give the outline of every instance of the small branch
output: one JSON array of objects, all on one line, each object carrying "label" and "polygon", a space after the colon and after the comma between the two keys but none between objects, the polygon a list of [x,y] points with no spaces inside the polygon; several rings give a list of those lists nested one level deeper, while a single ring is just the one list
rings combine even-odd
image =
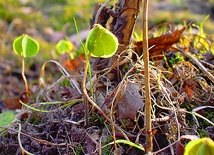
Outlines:
[{"label": "small branch", "polygon": [[167,149],[174,145],[180,141],[180,140],[181,139],[177,140],[174,142],[163,148],[155,152],[152,153],[154,154],[158,154]]},{"label": "small branch", "polygon": [[148,43],[148,0],[144,0],[143,7],[143,44],[143,50],[144,68],[145,86],[145,96],[146,94],[145,103],[146,101],[145,108],[145,120],[146,138],[146,153],[148,153],[152,152],[153,148],[152,137],[151,120],[151,101],[150,88],[150,84],[149,67],[149,60]]},{"label": "small branch", "polygon": [[108,0],[103,4],[102,5],[97,12],[96,15],[94,22],[94,24],[99,24],[98,21],[99,17],[101,13],[101,12],[106,5],[110,0]]}]

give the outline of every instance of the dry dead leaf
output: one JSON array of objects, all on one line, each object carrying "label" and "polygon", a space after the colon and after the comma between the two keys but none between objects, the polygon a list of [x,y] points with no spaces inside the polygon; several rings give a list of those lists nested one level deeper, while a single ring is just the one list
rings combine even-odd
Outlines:
[{"label": "dry dead leaf", "polygon": [[19,101],[20,97],[17,97],[13,98],[8,98],[4,100],[4,103],[7,108],[11,110],[20,109],[21,109],[22,106],[20,102]]},{"label": "dry dead leaf", "polygon": [[63,65],[65,68],[70,70],[71,71],[79,71],[83,68],[84,64],[85,57],[84,54],[81,54],[80,56],[74,59],[70,60],[63,60]]},{"label": "dry dead leaf", "polygon": [[21,109],[22,105],[20,102],[20,100],[25,103],[28,103],[29,101],[29,100],[26,94],[28,93],[24,92],[19,96],[21,97],[8,98],[4,100],[4,103],[7,108],[11,110],[20,109]]},{"label": "dry dead leaf", "polygon": [[143,107],[144,104],[139,93],[139,91],[140,85],[135,83],[128,82],[126,86],[122,88],[121,97],[119,100],[118,105],[118,113],[119,119],[130,119],[134,120],[135,117],[138,110]]},{"label": "dry dead leaf", "polygon": [[[160,56],[164,53],[163,52],[170,48],[173,44],[178,43],[180,39],[182,34],[186,28],[187,27],[183,27],[183,28],[179,30],[175,30],[174,32],[165,34],[158,37],[155,37],[149,38],[148,43],[149,48],[152,48],[149,51],[150,58],[151,57],[157,57],[159,56],[162,60],[163,56]],[[141,53],[142,56],[142,41],[141,41],[133,43],[137,46],[137,49],[135,50],[140,51],[137,53]]]}]

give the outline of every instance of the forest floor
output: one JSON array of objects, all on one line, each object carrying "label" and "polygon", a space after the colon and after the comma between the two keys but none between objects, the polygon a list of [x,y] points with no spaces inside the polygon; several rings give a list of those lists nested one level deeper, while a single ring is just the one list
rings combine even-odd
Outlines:
[{"label": "forest floor", "polygon": [[[82,41],[86,39],[90,25],[89,19],[93,13],[93,3],[89,1],[83,3],[75,1],[67,1],[51,3],[41,2],[36,3],[22,0],[15,2],[11,0],[4,2],[0,2],[0,27],[1,33],[0,56],[0,114],[9,110],[15,114],[16,119],[0,131],[0,154],[23,154],[27,152],[34,154],[114,154],[115,147],[111,142],[115,139],[125,139],[124,134],[133,142],[145,148],[144,113],[144,103],[145,99],[144,88],[145,83],[143,74],[144,70],[140,54],[127,62],[120,71],[120,76],[115,78],[107,77],[103,73],[94,78],[94,100],[108,115],[119,128],[114,129],[108,121],[90,105],[86,106],[85,99],[82,93],[82,84],[84,65],[84,59],[73,22],[73,16],[77,21]],[[163,0],[158,2],[153,0],[150,5],[149,24],[149,38],[156,37],[171,38],[186,25],[190,22],[194,23],[186,29],[179,38],[180,42],[172,44],[174,48],[179,49],[175,52],[170,48],[160,53],[151,53],[151,91],[153,107],[153,124],[152,122],[154,145],[154,152],[161,154],[167,154],[178,153],[185,146],[186,140],[179,146],[183,136],[209,137],[214,140],[214,82],[212,78],[214,74],[214,24],[213,2],[203,2],[191,3],[191,1],[177,1]],[[29,98],[26,98],[25,87],[21,73],[21,59],[13,52],[12,45],[14,39],[24,33],[28,34],[40,43],[40,52],[36,57],[26,59],[25,73],[30,91]],[[57,42],[67,37],[72,41],[74,45],[72,56],[76,58],[71,60],[68,54],[59,54],[55,47]],[[118,144],[117,148],[121,154],[143,154],[141,150],[126,144]],[[142,22],[140,15],[136,26],[133,44],[139,42]],[[64,76],[57,62],[68,72],[69,76]],[[113,113],[110,104],[114,99],[117,104]],[[98,68],[95,59],[91,68]],[[42,65],[46,62],[45,70],[42,70]],[[19,100],[23,101],[27,106],[22,105]],[[78,8],[85,7],[84,11]],[[211,16],[206,19],[207,13]],[[48,60],[55,60],[49,63]]]}]

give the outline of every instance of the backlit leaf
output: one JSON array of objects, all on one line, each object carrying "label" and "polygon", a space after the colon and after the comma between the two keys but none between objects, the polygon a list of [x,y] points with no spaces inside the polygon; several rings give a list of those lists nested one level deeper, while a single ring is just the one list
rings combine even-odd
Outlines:
[{"label": "backlit leaf", "polygon": [[37,41],[36,41],[32,38],[25,34],[24,34],[20,36],[14,40],[13,45],[13,50],[14,50],[16,54],[24,57],[33,57],[37,54],[39,49],[39,45]]},{"label": "backlit leaf", "polygon": [[91,54],[91,56],[95,57],[108,58],[114,55],[118,47],[118,40],[116,36],[108,30],[101,26],[102,25],[96,24],[95,24],[93,28],[90,31],[86,41],[86,46],[88,50]]},{"label": "backlit leaf", "polygon": [[184,155],[213,155],[214,153],[214,142],[209,138],[202,138],[200,139],[191,141],[186,145]]},{"label": "backlit leaf", "polygon": [[70,41],[66,40],[61,40],[57,43],[56,48],[56,49],[59,54],[63,54],[67,52],[70,52],[74,47],[74,46]]},{"label": "backlit leaf", "polygon": [[22,56],[23,52],[22,54],[23,49],[22,51],[22,45],[23,35],[22,35],[18,37],[14,40],[13,45],[13,49],[16,54]]}]

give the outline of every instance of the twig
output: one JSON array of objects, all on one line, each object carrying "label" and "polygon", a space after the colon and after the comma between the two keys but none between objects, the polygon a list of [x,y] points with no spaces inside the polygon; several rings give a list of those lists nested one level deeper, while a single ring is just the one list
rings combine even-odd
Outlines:
[{"label": "twig", "polygon": [[149,60],[148,43],[148,0],[144,0],[143,7],[143,44],[143,50],[144,68],[145,86],[145,97],[146,95],[145,102],[145,120],[146,138],[146,153],[150,154],[151,151],[152,153],[153,147],[152,139],[151,114],[151,99],[150,86],[150,82],[149,65]]},{"label": "twig", "polygon": [[1,128],[7,128],[5,129],[10,130],[14,132],[17,132],[18,136],[18,140],[20,145],[21,143],[21,135],[23,135],[29,138],[36,140],[38,142],[48,146],[64,146],[69,145],[69,144],[65,142],[66,143],[62,143],[56,144],[57,143],[52,143],[48,141],[40,139],[38,139],[29,135],[25,133],[21,132],[21,125],[22,124],[18,123],[19,128],[18,131],[14,129],[7,127],[0,127]]},{"label": "twig", "polygon": [[134,51],[130,50],[125,50],[124,52],[128,51],[126,52],[128,52],[128,55],[126,56],[122,56],[125,57],[121,62],[120,59],[122,58],[119,54],[118,57],[117,61],[115,61],[113,65],[108,68],[106,68],[100,71],[96,72],[96,74],[100,74],[103,73],[102,76],[104,76],[111,72],[115,67],[117,67],[121,66],[130,60],[131,60],[133,54],[131,53]]},{"label": "twig", "polygon": [[103,4],[102,5],[97,12],[96,15],[95,19],[94,24],[98,24],[98,19],[100,15],[102,10],[110,0],[108,0]]},{"label": "twig", "polygon": [[21,133],[21,125],[19,122],[18,126],[19,124],[18,137],[18,142],[21,149],[22,154],[26,154],[25,153],[29,155],[33,155],[33,154],[24,149],[21,142],[20,131]]},{"label": "twig", "polygon": [[214,65],[202,60],[199,61],[205,64],[211,68],[214,69]]},{"label": "twig", "polygon": [[181,139],[177,140],[169,145],[155,152],[152,153],[154,154],[158,154],[163,151],[169,148],[174,145],[178,142],[181,141],[179,140]]},{"label": "twig", "polygon": [[[40,80],[43,81],[42,78],[44,77],[46,64],[48,63],[52,63],[51,62],[56,64],[59,68],[62,74],[66,77],[70,77],[70,75],[66,70],[61,64],[54,60],[49,60],[45,61],[45,62],[42,66],[40,75],[40,77],[41,75]],[[74,86],[81,95],[82,93],[80,90],[78,85],[76,81],[71,78],[70,80],[69,78],[69,81],[73,88]]]}]

